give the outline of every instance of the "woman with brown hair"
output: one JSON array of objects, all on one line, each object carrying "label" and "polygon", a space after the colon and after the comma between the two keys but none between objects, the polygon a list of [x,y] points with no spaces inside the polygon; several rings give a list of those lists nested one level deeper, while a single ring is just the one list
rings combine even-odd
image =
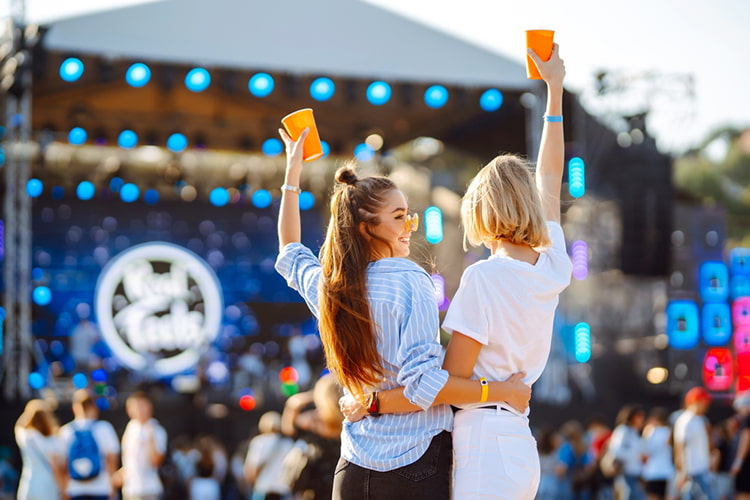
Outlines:
[{"label": "woman with brown hair", "polygon": [[53,414],[43,400],[33,399],[28,402],[23,412],[18,419],[14,427],[16,441],[20,449],[23,463],[17,498],[21,500],[52,500],[61,498],[60,493],[64,487],[63,469],[60,449],[57,440],[58,424]]},{"label": "woman with brown hair", "polygon": [[406,198],[389,178],[376,176],[359,178],[350,165],[339,168],[330,204],[330,218],[319,258],[301,242],[301,227],[298,198],[302,163],[302,145],[308,130],[295,141],[280,129],[286,147],[287,163],[278,223],[280,252],[275,267],[290,286],[299,292],[317,319],[329,369],[343,387],[369,409],[370,414],[378,415],[378,392],[401,386],[408,401],[425,411],[384,415],[355,422],[345,422],[341,434],[341,457],[334,476],[333,499],[449,498],[451,494],[452,447],[450,434],[453,416],[449,404],[473,403],[482,400],[505,401],[523,411],[528,405],[531,389],[521,382],[518,374],[505,381],[483,385],[479,381],[450,376],[441,366],[442,347],[438,341],[438,312],[432,279],[421,267],[408,259],[411,233],[416,229],[416,217],[409,214]]}]

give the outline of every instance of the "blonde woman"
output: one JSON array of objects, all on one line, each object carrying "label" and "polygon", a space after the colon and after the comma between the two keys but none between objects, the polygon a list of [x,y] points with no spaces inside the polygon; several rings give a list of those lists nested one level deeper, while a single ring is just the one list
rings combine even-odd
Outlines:
[{"label": "blonde woman", "polygon": [[60,492],[64,490],[63,459],[57,437],[59,427],[57,421],[45,401],[34,399],[28,402],[23,412],[18,419],[14,429],[16,441],[21,452],[23,465],[17,496],[18,500],[53,500],[61,498]]},{"label": "blonde woman", "polygon": [[[570,282],[572,264],[568,256],[560,220],[560,194],[564,164],[562,101],[565,68],[555,43],[550,59],[543,63],[533,51],[529,52],[547,85],[547,101],[540,149],[535,178],[524,159],[514,155],[499,155],[481,169],[471,182],[462,200],[461,215],[467,244],[489,248],[491,256],[466,268],[442,327],[452,335],[442,366],[453,376],[478,378],[482,383],[504,380],[518,372],[525,373],[523,381],[530,386],[538,379],[544,369],[550,350],[554,315],[560,294]],[[540,475],[540,464],[535,442],[529,428],[528,411],[518,411],[512,406],[483,394],[479,403],[460,405],[453,427],[454,463],[454,498],[498,498],[531,499],[535,497]],[[380,413],[401,412],[415,409],[403,396],[403,388],[380,393]],[[350,412],[345,402],[345,413],[350,420],[360,418],[363,412]]]}]

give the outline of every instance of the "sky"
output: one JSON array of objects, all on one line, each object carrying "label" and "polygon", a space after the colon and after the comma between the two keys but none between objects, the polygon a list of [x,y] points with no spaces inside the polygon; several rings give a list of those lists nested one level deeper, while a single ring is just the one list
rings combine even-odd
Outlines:
[{"label": "sky", "polygon": [[[750,46],[750,30],[745,26],[750,18],[750,0],[388,0],[362,0],[398,13],[522,63],[525,55],[524,30],[538,28],[553,29],[567,70],[566,87],[578,95],[587,109],[607,122],[620,123],[615,118],[648,111],[646,127],[662,151],[676,153],[699,146],[711,132],[723,126],[750,127],[750,63],[742,49]],[[149,0],[25,0],[27,22],[44,22],[74,15],[144,2]],[[607,93],[597,92],[596,74],[606,72]],[[8,15],[13,0],[0,0],[0,15]]]}]

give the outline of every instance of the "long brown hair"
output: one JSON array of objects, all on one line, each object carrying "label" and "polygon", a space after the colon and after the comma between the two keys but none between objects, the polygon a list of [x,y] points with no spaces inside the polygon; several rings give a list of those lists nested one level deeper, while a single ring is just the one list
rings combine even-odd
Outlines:
[{"label": "long brown hair", "polygon": [[376,326],[371,319],[366,288],[366,269],[370,260],[370,246],[360,230],[361,223],[365,222],[364,229],[371,238],[378,239],[371,230],[379,221],[376,213],[387,192],[397,188],[389,178],[374,176],[358,179],[351,165],[345,165],[336,172],[336,182],[330,204],[331,214],[324,243],[321,247],[320,258],[322,269],[319,304],[320,312],[319,327],[329,369],[341,383],[358,399],[363,400],[368,388],[374,387],[382,378],[384,374],[380,355],[377,348],[377,337]]},{"label": "long brown hair", "polygon": [[38,399],[32,399],[27,403],[23,412],[19,417],[16,423],[16,427],[27,429],[34,428],[44,436],[49,436],[55,434],[58,429],[58,423],[56,419],[45,401]]}]

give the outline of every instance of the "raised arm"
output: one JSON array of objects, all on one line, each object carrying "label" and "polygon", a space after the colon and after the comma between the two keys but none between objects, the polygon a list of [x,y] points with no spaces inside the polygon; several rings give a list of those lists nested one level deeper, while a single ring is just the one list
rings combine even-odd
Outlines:
[{"label": "raised arm", "polygon": [[562,106],[563,84],[565,73],[564,62],[560,59],[558,45],[554,44],[550,59],[544,63],[533,50],[529,49],[529,54],[534,61],[547,86],[547,101],[536,173],[536,181],[542,204],[545,220],[560,222],[560,195],[564,165],[564,140],[562,116]]},{"label": "raised arm", "polygon": [[279,250],[283,249],[287,244],[301,241],[301,227],[299,205],[299,191],[295,191],[294,188],[299,189],[300,178],[302,169],[302,163],[303,143],[309,132],[309,128],[303,131],[297,141],[292,140],[283,129],[279,129],[279,133],[285,143],[287,160],[284,183],[281,200],[278,222],[278,228]]}]

